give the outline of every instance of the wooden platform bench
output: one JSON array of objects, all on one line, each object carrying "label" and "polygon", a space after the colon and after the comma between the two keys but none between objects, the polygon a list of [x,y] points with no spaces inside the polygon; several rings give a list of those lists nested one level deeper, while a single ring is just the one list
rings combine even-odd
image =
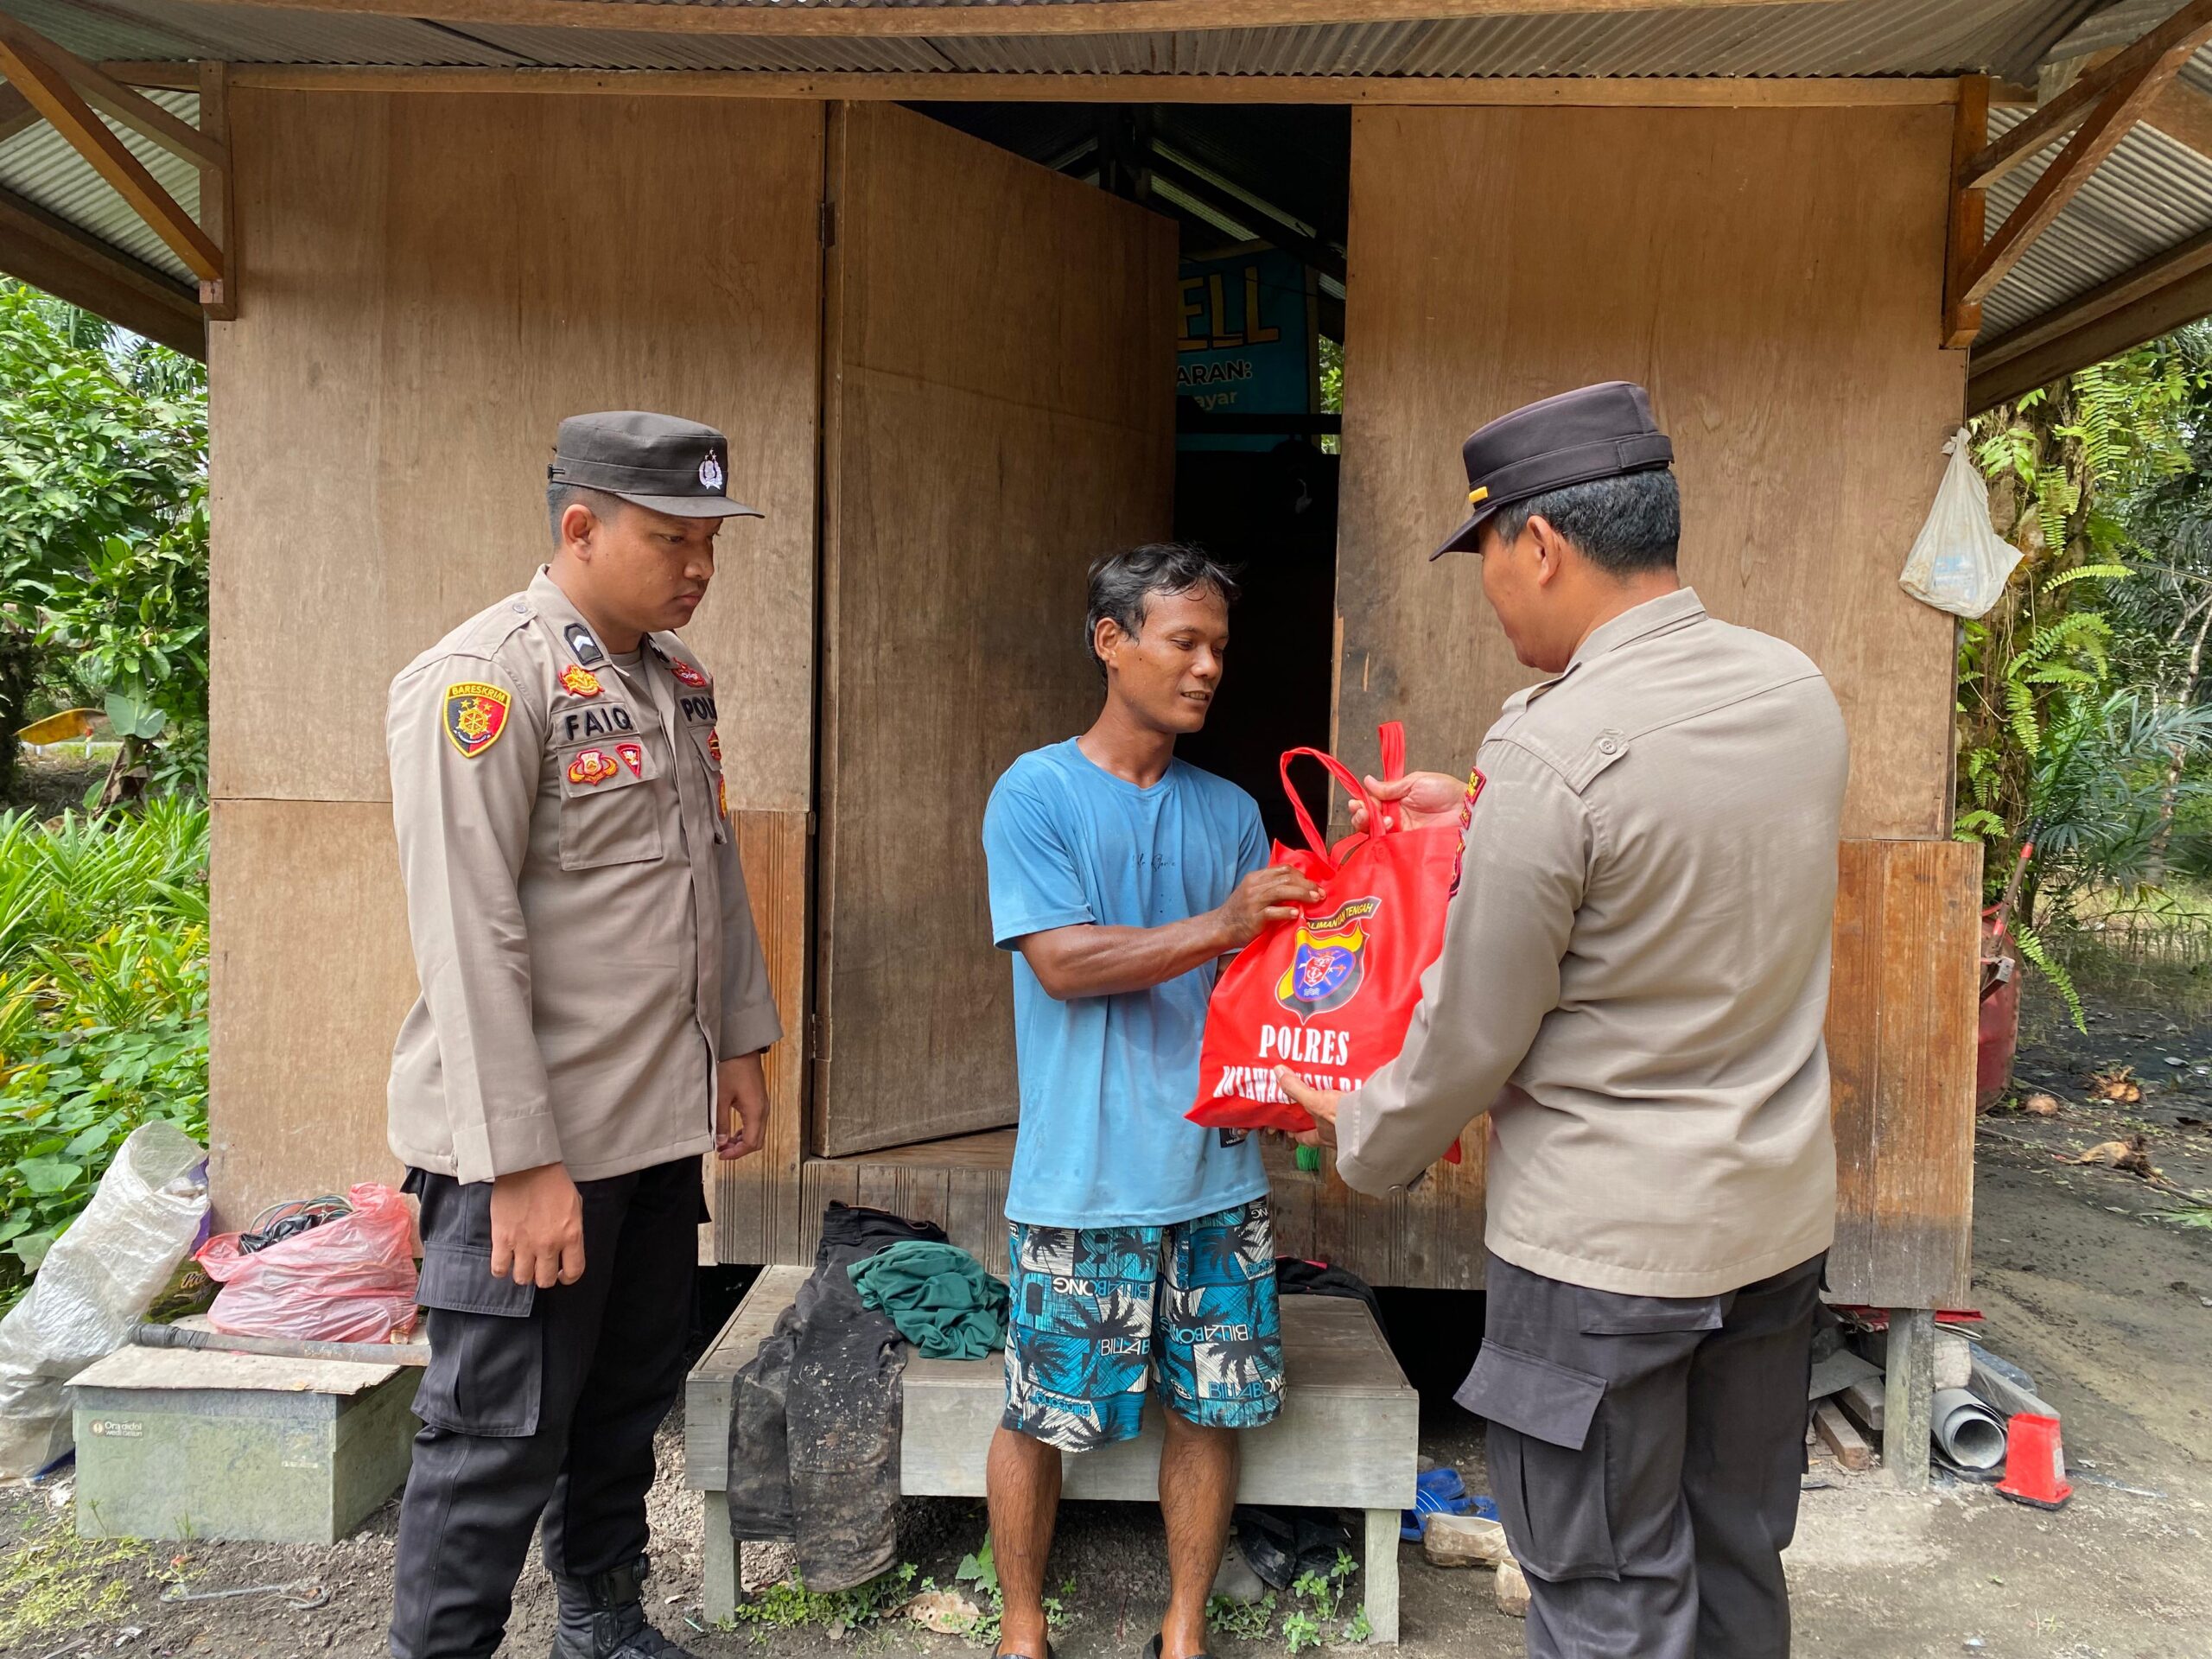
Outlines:
[{"label": "wooden platform bench", "polygon": [[[1395,1645],[1398,1638],[1400,1512],[1414,1504],[1419,1404],[1364,1304],[1340,1298],[1295,1294],[1281,1299],[1287,1394],[1278,1421],[1244,1436],[1238,1501],[1244,1503],[1354,1510],[1364,1512],[1363,1600],[1375,1643]],[[737,1543],[729,1537],[725,1499],[733,1375],[750,1360],[809,1271],[791,1266],[766,1269],[687,1379],[685,1484],[703,1493],[705,1611],[713,1620],[730,1618],[741,1595]],[[995,1356],[973,1363],[912,1358],[905,1373],[900,1490],[908,1496],[982,1497],[988,1447],[1003,1407],[1003,1360]],[[1064,1495],[1073,1499],[1154,1501],[1161,1431],[1154,1402],[1140,1440],[1065,1459]]]}]

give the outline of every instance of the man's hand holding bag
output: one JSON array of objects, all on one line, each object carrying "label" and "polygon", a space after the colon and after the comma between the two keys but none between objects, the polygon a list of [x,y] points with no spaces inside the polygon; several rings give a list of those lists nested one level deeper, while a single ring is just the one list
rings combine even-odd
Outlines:
[{"label": "man's hand holding bag", "polygon": [[[1274,1080],[1280,1065],[1320,1090],[1349,1093],[1398,1054],[1421,994],[1420,977],[1440,953],[1447,904],[1456,887],[1465,820],[1408,830],[1391,807],[1377,803],[1344,765],[1322,752],[1301,747],[1281,756],[1281,775],[1306,846],[1274,848],[1273,864],[1304,874],[1321,888],[1321,897],[1297,916],[1270,923],[1221,975],[1210,1000],[1197,1102],[1186,1116],[1204,1127],[1312,1132],[1314,1120]],[[1363,830],[1329,849],[1288,779],[1291,763],[1302,755],[1319,760],[1363,808]],[[1380,729],[1384,779],[1395,780],[1403,770],[1403,728],[1394,721]],[[1478,774],[1468,785],[1469,808],[1481,787]]]}]

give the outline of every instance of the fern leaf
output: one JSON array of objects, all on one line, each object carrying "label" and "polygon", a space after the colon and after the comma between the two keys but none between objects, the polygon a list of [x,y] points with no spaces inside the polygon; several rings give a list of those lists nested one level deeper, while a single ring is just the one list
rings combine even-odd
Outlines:
[{"label": "fern leaf", "polygon": [[2015,926],[2012,932],[2023,956],[2032,963],[2060,995],[2077,1030],[2087,1035],[2086,1018],[2080,996],[2067,970],[2052,957],[2037,933],[2024,926]]}]

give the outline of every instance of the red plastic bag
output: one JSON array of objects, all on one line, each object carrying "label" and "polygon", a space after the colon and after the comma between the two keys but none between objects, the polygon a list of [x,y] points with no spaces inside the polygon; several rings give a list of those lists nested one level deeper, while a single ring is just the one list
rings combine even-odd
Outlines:
[{"label": "red plastic bag", "polygon": [[[1406,830],[1343,764],[1321,751],[1300,748],[1281,756],[1281,776],[1307,847],[1275,846],[1272,862],[1300,870],[1322,888],[1322,898],[1300,918],[1274,924],[1256,938],[1222,974],[1211,995],[1202,1048],[1198,1101],[1186,1117],[1207,1128],[1311,1130],[1312,1117],[1282,1094],[1273,1076],[1278,1064],[1325,1090],[1351,1091],[1398,1054],[1421,993],[1420,978],[1440,952],[1448,903],[1458,876],[1463,824]],[[1290,763],[1302,754],[1317,760],[1366,807],[1370,829],[1327,849],[1289,779]],[[1393,721],[1380,729],[1384,779],[1402,774],[1403,728]],[[1481,786],[1479,774],[1470,781],[1469,804]],[[1458,1162],[1456,1142],[1446,1157]]]},{"label": "red plastic bag", "polygon": [[213,1236],[195,1257],[221,1287],[208,1313],[215,1329],[226,1334],[344,1342],[383,1342],[415,1323],[418,1283],[416,1226],[410,1206],[399,1193],[383,1184],[365,1183],[348,1189],[352,1211],[254,1252],[241,1249],[238,1232]]}]

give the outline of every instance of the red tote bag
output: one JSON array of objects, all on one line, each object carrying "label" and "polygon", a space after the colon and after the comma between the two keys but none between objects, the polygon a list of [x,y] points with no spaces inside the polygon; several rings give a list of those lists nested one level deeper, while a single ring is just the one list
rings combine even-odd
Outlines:
[{"label": "red tote bag", "polygon": [[[1311,1130],[1313,1122],[1274,1082],[1278,1064],[1323,1090],[1350,1092],[1398,1054],[1421,994],[1420,979],[1441,950],[1446,909],[1458,874],[1464,823],[1412,830],[1401,827],[1394,810],[1379,806],[1348,768],[1324,752],[1300,747],[1281,756],[1281,775],[1306,846],[1274,846],[1272,861],[1306,874],[1323,892],[1301,918],[1273,924],[1241,952],[1220,976],[1211,995],[1203,1043],[1198,1098],[1187,1118],[1207,1128]],[[1313,758],[1366,807],[1370,829],[1328,849],[1290,781],[1290,765],[1300,756]],[[1384,779],[1402,775],[1404,746],[1402,725],[1392,722],[1379,728]],[[1470,806],[1482,785],[1478,773],[1469,780]]]}]

